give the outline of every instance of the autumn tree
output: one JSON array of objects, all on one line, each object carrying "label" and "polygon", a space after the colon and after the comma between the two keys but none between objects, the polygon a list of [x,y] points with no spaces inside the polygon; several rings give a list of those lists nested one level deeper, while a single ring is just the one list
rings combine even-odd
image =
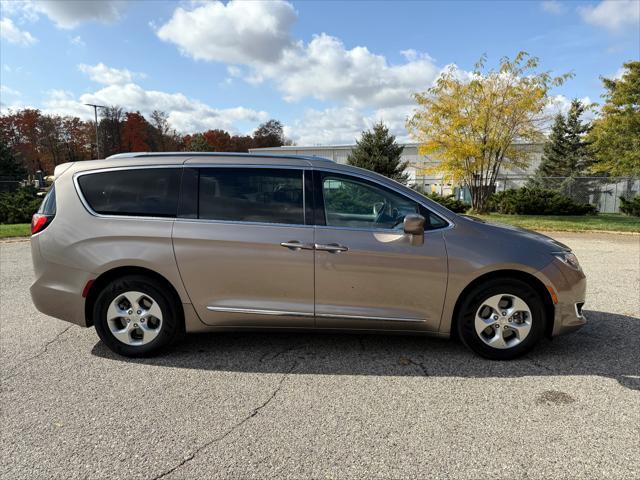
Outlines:
[{"label": "autumn tree", "polygon": [[439,77],[434,86],[424,92],[413,95],[419,107],[406,124],[410,134],[420,143],[419,150],[420,155],[429,155],[440,161],[438,165],[428,170],[442,174],[445,179],[460,183],[469,187],[473,209],[481,212],[486,210],[488,197],[494,191],[497,177],[502,168],[525,167],[531,160],[525,149],[518,149],[515,143],[540,141],[543,137],[543,126],[546,120],[543,113],[550,100],[548,93],[552,87],[562,84],[570,75],[553,77],[547,72],[538,72],[539,60],[521,51],[514,59],[502,58],[498,69],[485,69],[486,57],[482,57],[468,76],[451,67]]},{"label": "autumn tree", "polygon": [[593,123],[593,127],[589,137],[593,144],[596,162],[593,167],[593,171],[618,176],[640,176],[640,61],[632,61],[624,64],[624,70],[621,79],[613,79],[601,78],[607,93],[603,95],[605,102],[601,110],[601,115]]},{"label": "autumn tree", "polygon": [[347,159],[347,164],[366,169],[379,173],[404,184],[408,181],[408,176],[405,172],[408,162],[402,162],[401,157],[404,147],[397,144],[395,136],[391,135],[387,127],[381,122],[374,125],[372,130],[363,131],[360,139],[356,141],[356,147],[352,150]]},{"label": "autumn tree", "polygon": [[281,122],[274,119],[272,119],[260,125],[253,134],[253,148],[279,147],[285,144],[285,139],[283,126]]},{"label": "autumn tree", "polygon": [[150,140],[151,126],[140,112],[129,112],[125,114],[125,118],[122,129],[122,150],[130,152],[142,152],[152,150],[149,144]]}]

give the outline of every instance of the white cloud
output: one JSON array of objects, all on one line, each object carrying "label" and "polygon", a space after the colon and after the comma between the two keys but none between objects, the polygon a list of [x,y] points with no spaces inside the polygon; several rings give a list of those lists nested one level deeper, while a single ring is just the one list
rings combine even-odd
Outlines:
[{"label": "white cloud", "polygon": [[109,67],[101,62],[93,66],[84,64],[78,65],[78,69],[82,72],[88,75],[90,79],[96,82],[108,85],[119,84],[124,84],[131,83],[134,78],[145,78],[144,74],[132,72],[126,69],[118,69]]},{"label": "white cloud", "polygon": [[314,37],[308,44],[292,39],[290,31],[297,17],[293,6],[287,2],[243,2],[232,0],[225,5],[220,2],[197,4],[189,10],[184,7],[178,7],[169,21],[156,31],[161,39],[177,44],[183,53],[199,60],[225,62],[233,65],[228,70],[230,77],[241,78],[252,85],[268,81],[273,82],[287,101],[297,101],[307,97],[341,102],[353,107],[364,105],[378,107],[401,105],[409,102],[412,93],[429,87],[440,71],[434,60],[425,53],[409,50],[401,51],[405,60],[396,65],[391,65],[384,56],[372,53],[366,47],[358,46],[348,49],[340,39],[323,33]]},{"label": "white cloud", "polygon": [[560,1],[556,0],[546,0],[541,3],[542,9],[546,12],[556,15],[560,15],[566,11],[566,7]]},{"label": "white cloud", "polygon": [[603,27],[613,32],[619,32],[628,27],[637,27],[640,23],[640,2],[637,0],[604,0],[595,6],[591,6],[579,7],[579,13],[586,22],[599,27]]},{"label": "white cloud", "polygon": [[86,44],[78,34],[77,36],[71,37],[69,39],[70,43],[73,45],[77,46],[82,47],[86,46]]},{"label": "white cloud", "polygon": [[0,85],[0,95],[7,96],[20,96],[21,94],[22,93],[5,85]]},{"label": "white cloud", "polygon": [[65,29],[72,29],[82,23],[90,21],[96,21],[102,23],[112,23],[119,20],[129,1],[125,0],[45,0],[34,0],[25,4],[25,9],[37,13],[42,13],[55,23],[57,27]]},{"label": "white cloud", "polygon": [[[550,128],[554,116],[560,113],[566,115],[570,108],[572,100],[563,95],[559,94],[552,97],[551,98],[549,103],[543,111],[543,116],[549,121],[545,128]],[[590,121],[594,119],[598,112],[589,96],[586,96],[579,99],[583,105],[592,107],[586,109],[582,116],[582,121]]]},{"label": "white cloud", "polygon": [[146,90],[134,83],[109,85],[93,93],[86,93],[77,98],[71,93],[63,90],[53,90],[49,92],[49,97],[45,100],[43,112],[75,116],[86,119],[92,119],[93,110],[83,104],[89,103],[104,105],[116,105],[121,107],[126,111],[139,111],[148,118],[153,110],[161,110],[169,113],[169,121],[174,128],[183,133],[191,133],[215,128],[219,128],[238,133],[237,122],[244,122],[255,126],[269,118],[267,112],[240,107],[221,109],[217,109],[197,100],[191,99],[180,93],[169,93],[160,91]]},{"label": "white cloud", "polygon": [[291,4],[280,0],[267,2],[230,0],[226,5],[219,1],[203,4],[197,3],[191,11],[178,6],[171,19],[157,30],[157,35],[164,41],[175,43],[183,53],[199,60],[218,61],[234,64],[238,63],[251,64],[258,62],[276,62],[283,50],[291,44],[289,30],[297,18],[295,11]]},{"label": "white cloud", "polygon": [[354,144],[361,136],[362,130],[371,129],[376,122],[383,121],[392,134],[396,136],[399,142],[410,142],[405,126],[406,118],[412,114],[415,105],[402,105],[397,107],[383,108],[368,112],[352,107],[337,107],[320,110],[314,109],[308,109],[301,119],[296,120],[293,124],[285,127],[285,135],[294,140],[298,146]]},{"label": "white cloud", "polygon": [[314,37],[308,45],[297,44],[295,48],[285,51],[280,62],[273,65],[266,65],[255,70],[264,78],[273,80],[287,101],[296,101],[306,97],[343,102],[350,106],[358,106],[379,107],[406,104],[411,100],[411,94],[429,87],[437,76],[440,70],[428,55],[413,51],[405,51],[404,55],[407,61],[397,65],[391,65],[384,56],[372,53],[365,47],[355,47],[349,50],[338,38],[322,34]]},{"label": "white cloud", "polygon": [[10,18],[2,18],[0,21],[0,37],[10,43],[26,46],[31,45],[37,42],[36,38],[32,36],[29,32],[21,30],[16,26]]}]

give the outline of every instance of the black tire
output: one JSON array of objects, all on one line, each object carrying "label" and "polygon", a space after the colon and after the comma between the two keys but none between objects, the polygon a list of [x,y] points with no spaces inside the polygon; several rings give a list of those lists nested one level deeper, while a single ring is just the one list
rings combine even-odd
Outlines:
[{"label": "black tire", "polygon": [[[456,324],[457,334],[465,346],[482,357],[494,360],[507,360],[519,357],[532,349],[544,335],[547,319],[543,301],[538,292],[529,284],[519,279],[504,278],[491,280],[473,289],[464,299],[459,312]],[[509,348],[500,349],[489,346],[481,339],[475,328],[475,317],[476,313],[484,301],[495,295],[501,294],[514,295],[523,300],[527,305],[531,313],[531,328],[527,336],[518,344]]]},{"label": "black tire", "polygon": [[[156,354],[180,337],[184,330],[184,324],[182,307],[175,294],[161,282],[153,278],[142,275],[130,275],[112,281],[104,287],[97,297],[93,309],[93,321],[98,335],[108,348],[117,354],[129,357],[144,357]],[[146,294],[156,302],[162,313],[162,322],[160,326],[160,330],[155,337],[148,343],[140,345],[128,345],[117,339],[111,331],[108,324],[107,313],[109,306],[113,300],[124,293],[134,291]]]}]

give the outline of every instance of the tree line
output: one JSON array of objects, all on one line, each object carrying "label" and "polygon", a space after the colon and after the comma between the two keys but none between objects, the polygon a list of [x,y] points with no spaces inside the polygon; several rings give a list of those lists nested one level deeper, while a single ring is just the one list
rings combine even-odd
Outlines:
[{"label": "tree line", "polygon": [[123,152],[150,151],[201,151],[246,152],[251,148],[274,147],[292,143],[284,135],[282,123],[274,119],[264,122],[251,135],[236,135],[221,129],[215,129],[189,134],[181,134],[171,127],[167,112],[154,110],[148,119],[139,112],[127,112],[117,105],[103,109],[98,124],[98,135],[97,142],[95,123],[75,117],[44,113],[36,109],[24,109],[8,112],[0,116],[0,175],[18,177],[35,174],[38,170],[51,175],[55,167],[61,163],[100,158]]}]

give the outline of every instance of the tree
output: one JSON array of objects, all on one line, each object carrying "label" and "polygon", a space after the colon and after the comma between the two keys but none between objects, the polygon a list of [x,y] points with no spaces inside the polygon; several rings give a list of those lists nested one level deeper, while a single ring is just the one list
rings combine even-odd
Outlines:
[{"label": "tree", "polygon": [[613,79],[601,78],[606,91],[603,96],[605,102],[601,110],[601,115],[593,123],[593,127],[589,137],[593,144],[596,161],[592,167],[594,171],[616,176],[640,176],[640,61],[632,61],[624,64],[624,73],[620,79]]},{"label": "tree", "polygon": [[278,147],[285,144],[285,140],[283,126],[281,122],[274,119],[272,119],[260,125],[253,134],[254,148]]},{"label": "tree", "polygon": [[356,146],[349,155],[347,159],[347,164],[374,171],[388,177],[401,183],[406,184],[409,176],[404,172],[409,162],[402,162],[401,157],[404,147],[396,143],[396,137],[390,134],[388,128],[381,122],[374,125],[372,130],[364,130],[360,139],[356,141]]},{"label": "tree", "polygon": [[547,72],[537,72],[539,60],[521,51],[513,60],[502,58],[498,69],[486,71],[485,66],[486,56],[480,59],[471,75],[463,75],[452,66],[439,77],[435,85],[423,93],[414,94],[418,109],[406,124],[412,136],[420,142],[419,154],[431,155],[440,161],[431,171],[441,173],[445,179],[461,183],[469,187],[473,210],[486,211],[488,198],[495,189],[496,180],[501,168],[524,167],[531,161],[529,154],[516,146],[516,142],[534,142],[543,139],[544,109],[549,102],[548,92],[554,86],[562,84],[571,74],[553,77]]},{"label": "tree", "polygon": [[140,112],[129,112],[125,114],[125,119],[122,130],[122,148],[124,151],[135,152],[139,152],[150,151],[151,149],[149,145],[151,126]]},{"label": "tree", "polygon": [[186,146],[188,151],[199,152],[208,152],[212,151],[212,148],[207,141],[203,134],[198,133],[192,136],[185,140]]},{"label": "tree", "polygon": [[99,140],[102,146],[99,150],[105,158],[111,155],[122,152],[122,139],[123,117],[123,111],[122,107],[112,106],[103,110],[102,118],[99,123]]},{"label": "tree", "polygon": [[4,141],[0,141],[0,176],[7,176],[20,178],[26,176],[26,170],[22,164],[17,160],[9,147]]},{"label": "tree", "polygon": [[568,194],[575,182],[575,177],[587,176],[592,162],[591,142],[586,138],[591,125],[582,121],[581,117],[589,106],[584,105],[580,100],[574,99],[566,116],[560,113],[556,116],[548,141],[545,145],[542,160],[533,182],[537,185],[560,190]]}]

